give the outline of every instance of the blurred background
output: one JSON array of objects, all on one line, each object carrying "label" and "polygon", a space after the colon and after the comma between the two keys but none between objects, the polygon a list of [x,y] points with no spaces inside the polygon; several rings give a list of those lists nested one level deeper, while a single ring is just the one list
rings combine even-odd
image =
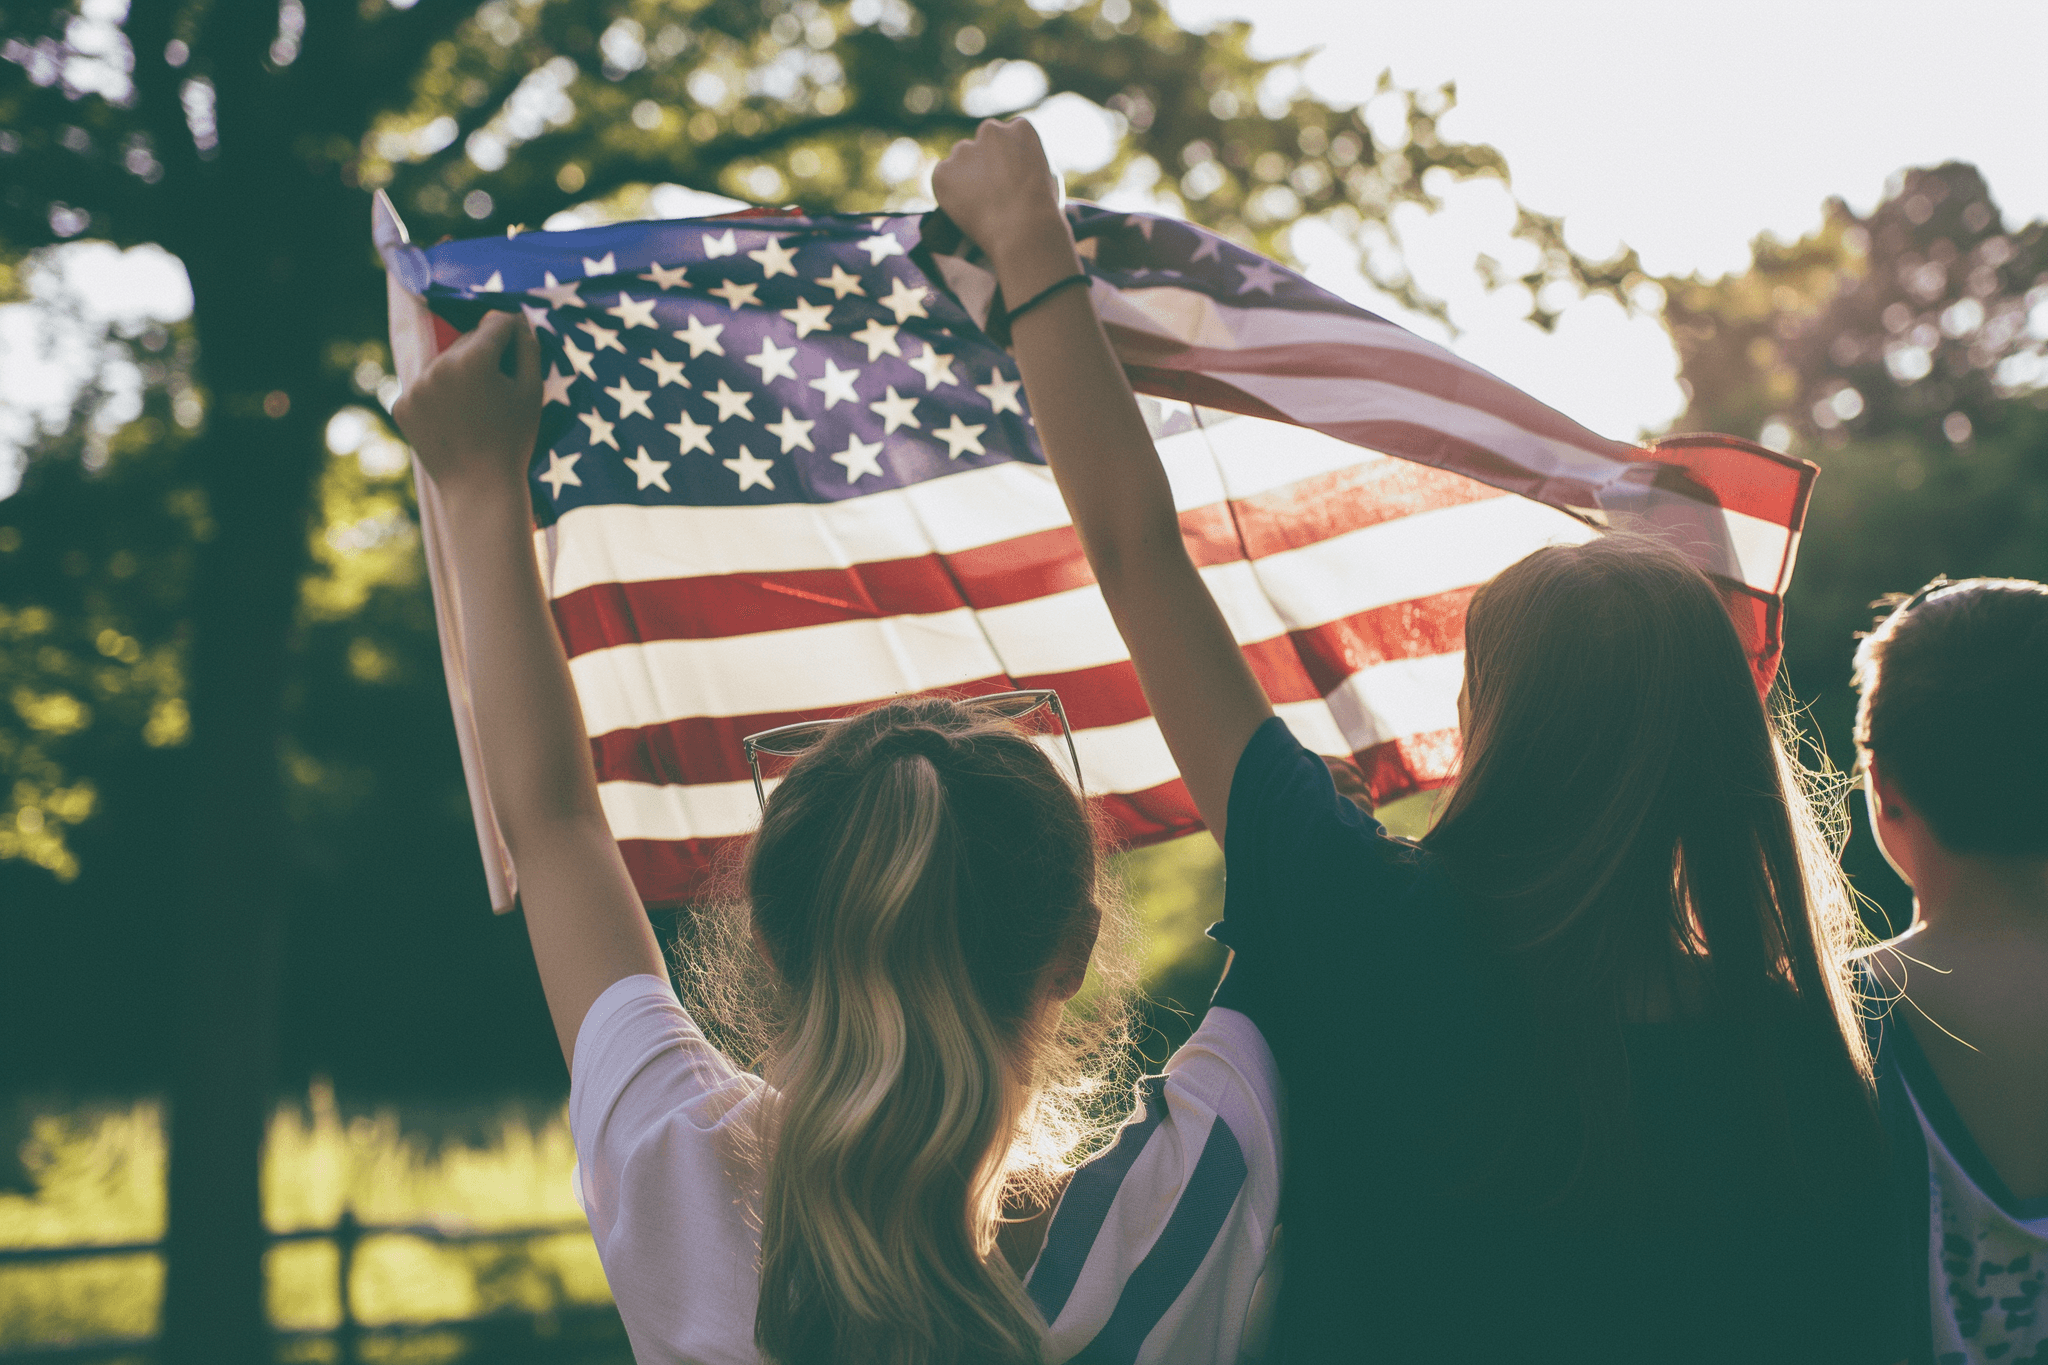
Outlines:
[{"label": "blurred background", "polygon": [[[2048,577],[2048,179],[2037,103],[2048,10],[2009,0],[1926,6],[1735,0],[1714,7],[1196,0],[210,0],[0,0],[0,1360],[629,1360],[570,1191],[564,1076],[517,919],[490,916],[441,676],[403,449],[384,412],[396,394],[367,204],[384,187],[419,240],[796,202],[815,211],[923,208],[930,164],[982,116],[1022,112],[1038,123],[1075,196],[1190,217],[1305,270],[1321,284],[1435,337],[1608,436],[1718,429],[1818,461],[1820,478],[1789,606],[1785,678],[1821,755],[1850,761],[1849,655],[1877,597],[1943,574]],[[1145,925],[1154,1060],[1182,1036],[1221,964],[1201,930],[1220,910],[1219,859],[1202,836],[1127,856],[1124,876]],[[1911,900],[1874,853],[1855,801],[1846,859],[1879,930],[1908,923]],[[1401,833],[1426,828],[1426,795],[1385,814]]]}]

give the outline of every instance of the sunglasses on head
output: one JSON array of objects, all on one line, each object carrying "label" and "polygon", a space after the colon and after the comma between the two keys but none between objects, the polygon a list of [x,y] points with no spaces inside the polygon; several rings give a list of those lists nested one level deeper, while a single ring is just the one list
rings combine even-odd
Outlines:
[{"label": "sunglasses on head", "polygon": [[[760,763],[761,754],[792,759],[811,749],[847,717],[796,722],[743,737],[742,742],[758,799],[765,811],[765,789]],[[1076,787],[1085,794],[1077,748],[1058,693],[1051,689],[1029,689],[982,695],[961,700],[961,705],[1012,721],[1023,719],[1049,707],[1058,720],[1073,767]]]}]

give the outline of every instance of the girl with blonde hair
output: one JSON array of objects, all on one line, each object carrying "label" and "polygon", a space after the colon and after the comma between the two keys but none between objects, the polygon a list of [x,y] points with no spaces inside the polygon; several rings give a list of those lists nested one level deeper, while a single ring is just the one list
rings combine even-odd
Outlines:
[{"label": "girl with blonde hair", "polygon": [[1288,1175],[1282,1210],[1286,1258],[1273,1349],[1286,1361],[1891,1362],[1903,1353],[1884,1245],[1892,1223],[1849,967],[1857,918],[1779,730],[1760,700],[1734,627],[1707,579],[1670,549],[1614,538],[1535,552],[1477,591],[1467,612],[1462,772],[1427,838],[1396,841],[1334,788],[1327,768],[1278,721],[1181,538],[1172,491],[1091,303],[1055,181],[1028,123],[988,123],[935,171],[938,203],[992,261],[1004,298],[1025,301],[1010,330],[1040,441],[1178,769],[1227,858],[1225,918],[1214,932],[1240,956],[1217,999],[1255,1020],[1272,1045],[1288,1095]]},{"label": "girl with blonde hair", "polygon": [[534,568],[526,477],[542,403],[536,341],[518,317],[499,311],[440,355],[394,410],[447,504],[487,789],[517,871],[521,904],[570,1079],[581,1196],[637,1360],[800,1365],[1033,1365],[1077,1356],[1142,1362],[1236,1360],[1273,1236],[1279,1185],[1276,1080],[1262,1035],[1241,1013],[1217,1009],[1142,1092],[1141,1108],[1105,1154],[1073,1171],[1060,1163],[1088,1149],[1122,1045],[1115,983],[1075,1010],[1103,919],[1095,830],[1083,797],[1014,717],[1051,697],[900,700],[853,717],[750,736],[750,751],[793,755],[747,854],[739,931],[688,935],[681,969],[695,999],[729,1002],[749,996],[748,972],[767,988],[758,1076],[719,1050],[681,1003],[603,813],[571,676]]}]

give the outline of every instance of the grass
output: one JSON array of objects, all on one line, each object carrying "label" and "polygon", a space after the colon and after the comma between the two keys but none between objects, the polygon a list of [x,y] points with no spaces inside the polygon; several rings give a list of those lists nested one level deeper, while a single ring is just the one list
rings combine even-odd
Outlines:
[{"label": "grass", "polygon": [[[302,1101],[279,1106],[268,1130],[262,1186],[272,1231],[331,1227],[346,1207],[365,1223],[433,1223],[447,1229],[490,1229],[571,1222],[581,1218],[570,1189],[574,1150],[562,1108],[536,1117],[512,1107],[486,1121],[483,1141],[437,1141],[404,1125],[393,1110],[343,1116],[329,1087],[316,1083]],[[151,1241],[164,1233],[166,1144],[161,1107],[152,1101],[38,1114],[21,1157],[37,1188],[31,1195],[0,1195],[0,1247]],[[609,1302],[607,1285],[588,1234],[579,1232],[520,1242],[445,1247],[406,1237],[366,1237],[357,1251],[351,1285],[355,1318],[365,1326],[462,1318],[514,1310],[546,1314]],[[162,1289],[162,1261],[153,1255],[0,1268],[0,1348],[148,1334],[155,1330]],[[337,1249],[329,1242],[281,1244],[267,1255],[271,1320],[281,1329],[330,1329],[340,1322]]]}]

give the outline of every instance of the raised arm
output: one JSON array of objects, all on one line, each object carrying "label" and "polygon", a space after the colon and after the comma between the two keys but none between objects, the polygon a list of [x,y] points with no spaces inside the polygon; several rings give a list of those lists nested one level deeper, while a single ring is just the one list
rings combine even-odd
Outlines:
[{"label": "raised arm", "polygon": [[[1012,339],[1039,438],[1118,629],[1130,651],[1144,692],[1199,812],[1219,843],[1223,840],[1231,778],[1247,740],[1272,711],[1213,598],[1187,554],[1168,482],[1130,387],[1083,286],[1071,286],[1037,305],[1013,324]],[[933,174],[937,202],[992,260],[1006,301],[1015,307],[1080,269],[1071,233],[1058,204],[1058,188],[1032,126],[1019,120],[984,123],[973,140],[960,143]]]},{"label": "raised arm", "polygon": [[666,975],[662,955],[602,811],[580,707],[536,568],[525,471],[537,432],[541,402],[537,343],[524,320],[496,311],[444,352],[397,402],[393,414],[447,503],[459,605],[471,650],[470,673],[486,785],[517,873],[521,905],[564,1060],[572,1061],[578,1028],[593,1001],[613,982],[634,974]]}]

